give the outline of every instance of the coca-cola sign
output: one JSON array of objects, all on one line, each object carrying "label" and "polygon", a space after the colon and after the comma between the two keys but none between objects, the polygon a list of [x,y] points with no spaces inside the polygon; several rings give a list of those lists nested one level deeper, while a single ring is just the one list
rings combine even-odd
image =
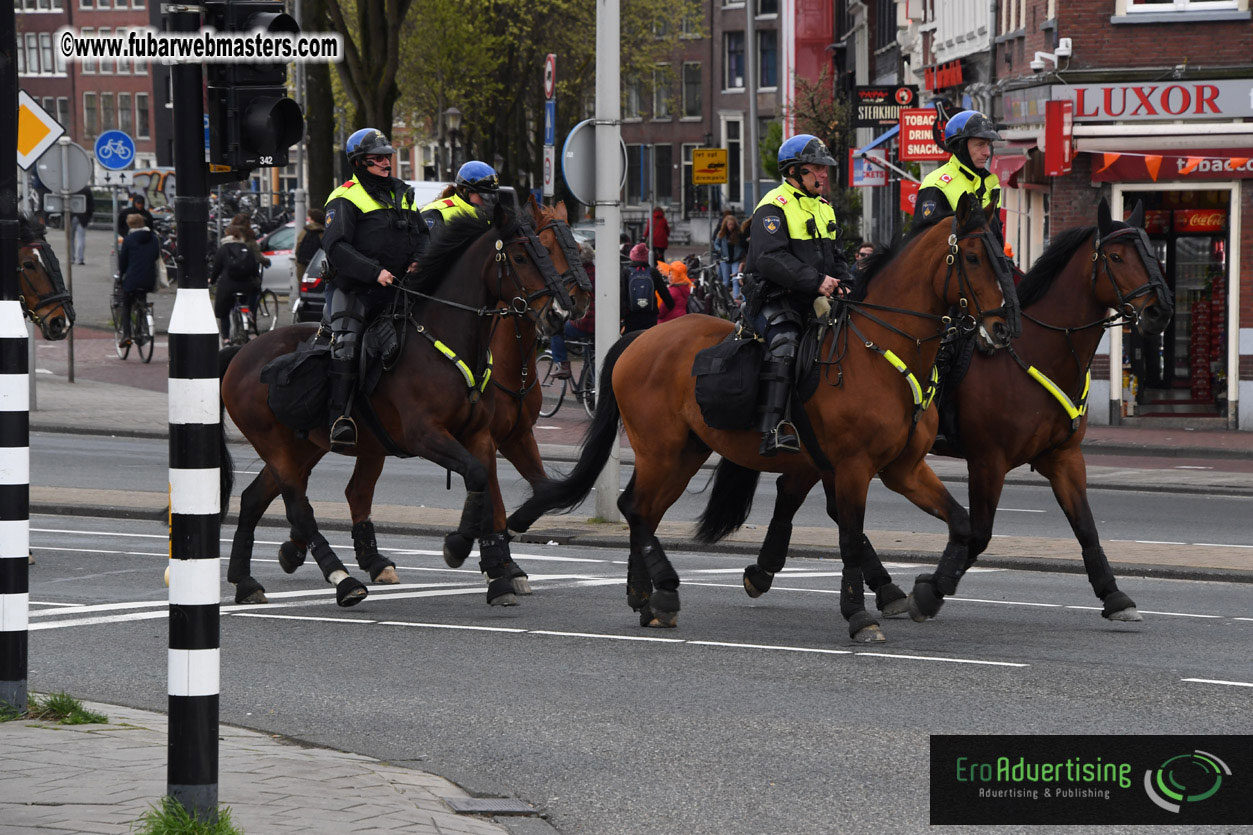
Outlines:
[{"label": "coca-cola sign", "polygon": [[1229,119],[1253,116],[1253,105],[1248,79],[1240,80],[1215,80],[1056,85],[1052,87],[1052,98],[1074,101],[1074,120],[1079,123],[1090,122],[1192,119]]},{"label": "coca-cola sign", "polygon": [[1225,230],[1227,221],[1227,211],[1218,209],[1198,209],[1194,210],[1175,210],[1173,219],[1174,231],[1178,233],[1200,234],[1213,233],[1221,233]]}]

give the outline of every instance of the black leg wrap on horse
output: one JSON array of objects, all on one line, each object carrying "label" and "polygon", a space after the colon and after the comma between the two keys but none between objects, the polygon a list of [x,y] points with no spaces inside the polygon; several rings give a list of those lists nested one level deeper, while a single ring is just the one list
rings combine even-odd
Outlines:
[{"label": "black leg wrap on horse", "polygon": [[887,616],[902,614],[907,610],[907,595],[896,584],[889,581],[886,585],[881,586],[875,591],[876,601],[876,606],[880,612]]},{"label": "black leg wrap on horse", "polygon": [[348,575],[336,585],[336,593],[337,605],[345,608],[353,606],[365,599],[368,595],[368,590],[364,583]]},{"label": "black leg wrap on horse", "polygon": [[743,579],[746,593],[752,598],[757,598],[771,589],[774,573],[763,568],[760,564],[755,563],[746,567]]},{"label": "black leg wrap on horse", "polygon": [[515,575],[512,570],[517,568],[509,554],[508,540],[502,532],[483,537],[480,541],[480,558],[479,567],[488,582],[487,603],[494,605],[513,605],[517,602],[514,598],[515,591],[513,583]]},{"label": "black leg wrap on horse", "polygon": [[850,637],[856,637],[859,632],[868,627],[876,627],[879,625],[877,619],[867,611],[863,609],[854,613],[848,619],[848,628]]},{"label": "black leg wrap on horse", "polygon": [[941,596],[948,596],[954,594],[962,574],[962,567],[965,563],[967,549],[963,546],[950,542],[946,547],[934,574],[934,584],[937,591]]},{"label": "black leg wrap on horse", "polygon": [[[639,612],[646,608],[653,591],[653,583],[643,567],[638,552],[633,550],[628,560],[627,585],[626,589],[628,604],[632,610]],[[647,625],[646,621],[641,625]]]},{"label": "black leg wrap on horse", "polygon": [[840,607],[842,616],[847,620],[851,620],[857,613],[865,611],[864,599],[863,580],[860,569],[856,568],[845,567],[842,573],[841,583]]},{"label": "black leg wrap on horse", "polygon": [[[259,603],[268,602],[264,596],[264,587],[254,578],[250,576],[246,576],[241,579],[229,581],[236,584],[235,600],[236,604],[251,603]],[[260,593],[260,599],[253,598],[253,595]]]},{"label": "black leg wrap on horse", "polygon": [[910,596],[910,610],[911,618],[920,622],[937,615],[943,603],[943,597],[936,592],[933,574],[922,574],[917,576],[914,587]]},{"label": "black leg wrap on horse", "polygon": [[778,573],[784,567],[793,527],[791,522],[779,519],[772,519],[770,523],[757,560],[757,565],[766,571],[772,573]]},{"label": "black leg wrap on horse", "polygon": [[254,534],[244,530],[242,525],[237,529],[233,542],[227,572],[227,581],[233,583],[238,583],[247,578],[249,569],[254,541]]},{"label": "black leg wrap on horse", "polygon": [[861,566],[868,587],[876,593],[891,582],[890,575],[882,565],[873,546],[867,537],[863,532],[861,548]]},{"label": "black leg wrap on horse", "polygon": [[353,525],[352,535],[356,557],[359,567],[368,573],[372,580],[376,579],[381,572],[388,568],[395,568],[395,563],[379,553],[373,523],[367,520]]},{"label": "black leg wrap on horse", "polygon": [[[668,590],[658,589],[651,597],[647,606],[641,612],[641,624],[645,626],[651,626],[667,628],[674,627],[677,621],[677,615],[680,610],[679,593],[675,590]],[[646,610],[652,615],[646,623],[644,620],[643,615]]]},{"label": "black leg wrap on horse", "polygon": [[463,507],[463,511],[458,525],[457,532],[473,539],[484,529],[482,526],[484,510],[484,503],[485,493],[481,491],[468,491]]},{"label": "black leg wrap on horse", "polygon": [[310,539],[309,545],[316,563],[322,572],[325,579],[329,582],[331,575],[337,571],[347,572],[346,568],[331,548],[328,542],[320,533]]},{"label": "black leg wrap on horse", "polygon": [[278,551],[278,561],[283,571],[288,574],[292,574],[305,562],[307,555],[307,546],[300,546],[290,540],[280,544]]},{"label": "black leg wrap on horse", "polygon": [[445,561],[448,566],[454,568],[459,568],[468,557],[473,547],[474,540],[472,536],[468,536],[459,532],[454,532],[446,535],[444,540],[443,555]]},{"label": "black leg wrap on horse", "polygon": [[[1114,615],[1129,609],[1134,610],[1136,605],[1132,599],[1126,594],[1120,590],[1115,590],[1107,594],[1103,600],[1103,605],[1102,616],[1108,619],[1112,619]],[[1130,619],[1139,620],[1138,612],[1136,617]]]},{"label": "black leg wrap on horse", "polygon": [[651,537],[649,542],[642,547],[640,555],[653,585],[656,589],[675,592],[679,586],[680,580],[665,554],[660,544],[655,537]]}]

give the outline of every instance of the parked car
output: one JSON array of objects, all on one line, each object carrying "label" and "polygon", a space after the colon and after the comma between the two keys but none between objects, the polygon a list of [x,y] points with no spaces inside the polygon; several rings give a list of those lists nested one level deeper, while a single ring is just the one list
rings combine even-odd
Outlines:
[{"label": "parked car", "polygon": [[293,322],[316,322],[321,320],[325,303],[325,294],[328,283],[325,278],[327,264],[326,253],[320,249],[314,255],[301,280],[293,304]]},{"label": "parked car", "polygon": [[272,262],[263,272],[262,283],[263,289],[269,289],[279,293],[290,293],[294,274],[294,251],[297,231],[294,223],[290,222],[285,225],[261,237],[258,242],[263,253]]}]

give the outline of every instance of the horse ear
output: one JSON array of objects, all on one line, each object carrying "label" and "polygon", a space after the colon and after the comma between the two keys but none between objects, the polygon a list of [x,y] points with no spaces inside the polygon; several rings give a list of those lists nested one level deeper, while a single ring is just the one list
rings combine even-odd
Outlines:
[{"label": "horse ear", "polygon": [[959,226],[964,228],[970,215],[972,204],[971,194],[963,193],[959,199],[956,209],[956,217]]},{"label": "horse ear", "polygon": [[566,204],[564,200],[556,200],[554,207],[554,217],[558,220],[564,222],[568,222],[568,212]]},{"label": "horse ear", "polygon": [[1101,237],[1105,237],[1112,227],[1112,217],[1108,201],[1103,197],[1098,206],[1098,231]]},{"label": "horse ear", "polygon": [[529,214],[533,221],[533,225],[537,228],[541,225],[543,219],[542,215],[542,211],[535,198],[534,193],[528,195],[528,199],[525,208]]},{"label": "horse ear", "polygon": [[503,202],[498,200],[495,204],[492,224],[499,229],[503,229],[508,221],[509,216]]},{"label": "horse ear", "polygon": [[1143,226],[1144,218],[1144,206],[1142,200],[1138,200],[1135,207],[1127,221],[1130,226],[1139,228]]}]

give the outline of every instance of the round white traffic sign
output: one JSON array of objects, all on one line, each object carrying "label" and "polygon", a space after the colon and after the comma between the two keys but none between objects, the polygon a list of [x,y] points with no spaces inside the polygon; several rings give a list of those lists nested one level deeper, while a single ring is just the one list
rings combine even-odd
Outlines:
[{"label": "round white traffic sign", "polygon": [[40,181],[51,193],[64,191],[77,192],[89,183],[92,173],[92,163],[89,155],[80,145],[70,142],[67,149],[68,171],[63,168],[60,144],[54,145],[41,156],[36,164],[36,169]]},{"label": "round white traffic sign", "polygon": [[544,94],[546,99],[552,99],[555,91],[555,66],[556,58],[555,54],[550,53],[545,56],[544,71]]}]

